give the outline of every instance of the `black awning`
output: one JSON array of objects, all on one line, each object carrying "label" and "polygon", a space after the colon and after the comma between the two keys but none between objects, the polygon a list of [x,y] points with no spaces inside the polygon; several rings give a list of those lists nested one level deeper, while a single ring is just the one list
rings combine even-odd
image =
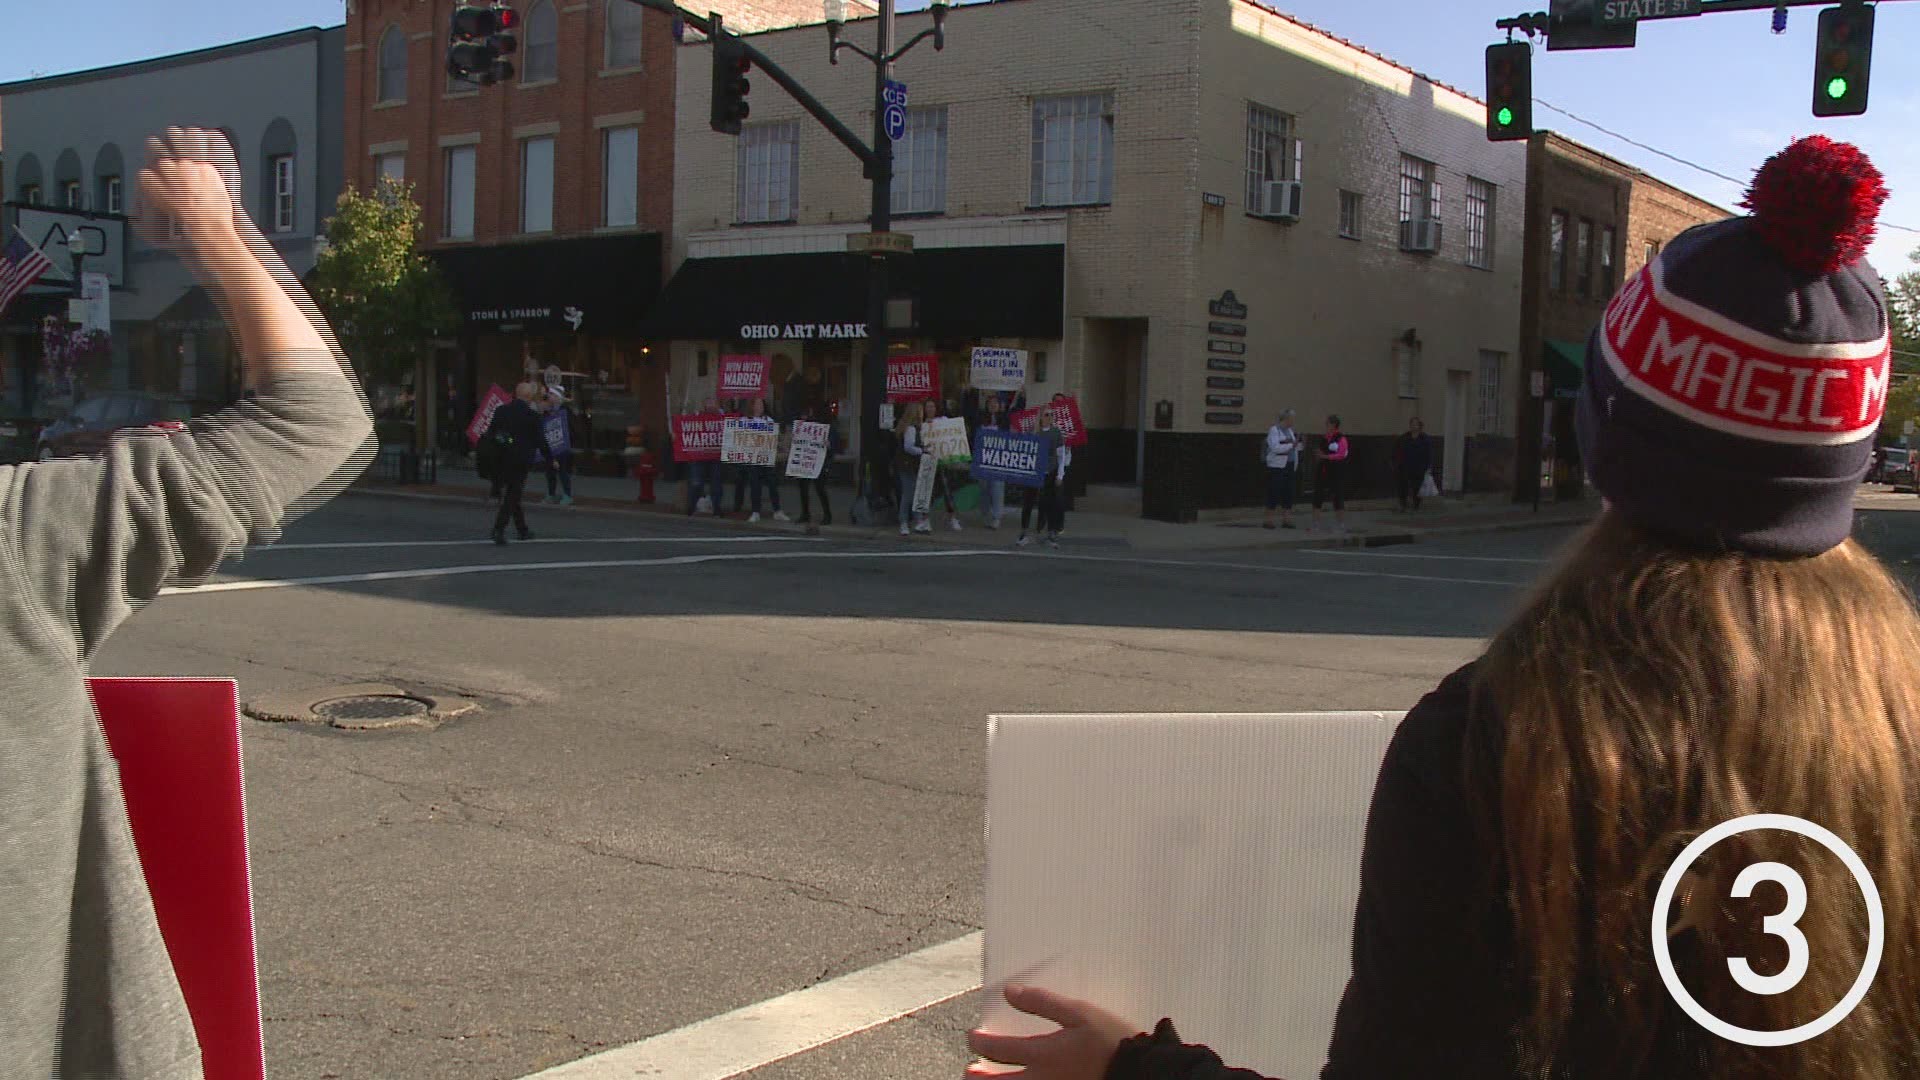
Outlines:
[{"label": "black awning", "polygon": [[447,247],[430,253],[445,271],[459,301],[465,329],[485,331],[517,327],[535,331],[569,330],[591,334],[638,333],[661,288],[661,241],[657,233],[626,236],[584,237],[480,247]]},{"label": "black awning", "polygon": [[[739,340],[762,338],[864,337],[868,311],[868,256],[830,252],[685,260],[662,293],[648,318],[647,333],[656,338]],[[1064,247],[1049,245],[981,248],[936,248],[893,258],[890,294],[916,300],[915,337],[943,338],[1021,337],[1058,340],[1064,329]]]}]

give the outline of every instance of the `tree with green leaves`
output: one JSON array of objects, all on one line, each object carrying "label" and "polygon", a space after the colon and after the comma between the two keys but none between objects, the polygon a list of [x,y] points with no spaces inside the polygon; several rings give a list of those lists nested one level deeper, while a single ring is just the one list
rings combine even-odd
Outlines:
[{"label": "tree with green leaves", "polygon": [[310,293],[327,316],[346,354],[368,387],[404,383],[436,339],[450,334],[457,326],[458,310],[452,289],[441,270],[417,248],[423,229],[421,209],[412,196],[412,186],[383,177],[371,194],[348,188],[338,199],[335,214],[325,224],[326,245],[316,261],[308,283]]}]

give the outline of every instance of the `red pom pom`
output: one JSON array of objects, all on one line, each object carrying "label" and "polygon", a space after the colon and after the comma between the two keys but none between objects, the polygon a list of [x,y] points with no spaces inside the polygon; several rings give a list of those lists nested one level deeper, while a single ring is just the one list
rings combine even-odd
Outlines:
[{"label": "red pom pom", "polygon": [[1789,267],[1810,274],[1828,274],[1862,258],[1875,237],[1875,218],[1889,195],[1881,173],[1858,147],[1817,135],[1801,139],[1763,164],[1740,205],[1751,210],[1756,231]]}]

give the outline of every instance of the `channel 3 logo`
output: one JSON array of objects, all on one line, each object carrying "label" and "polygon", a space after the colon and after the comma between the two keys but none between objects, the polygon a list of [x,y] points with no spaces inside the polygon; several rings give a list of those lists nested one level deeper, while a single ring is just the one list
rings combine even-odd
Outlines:
[{"label": "channel 3 logo", "polygon": [[[1863,861],[1845,842],[1824,827],[1786,814],[1756,814],[1733,819],[1708,830],[1687,846],[1668,869],[1657,892],[1652,915],[1652,940],[1657,968],[1670,995],[1695,1022],[1724,1039],[1756,1047],[1788,1046],[1813,1039],[1833,1028],[1860,1004],[1870,987],[1881,962],[1885,938],[1884,914],[1879,893]],[[1734,1025],[1708,1011],[1692,995],[1677,974],[1668,945],[1669,911],[1677,889],[1691,867],[1714,845],[1741,834],[1768,830],[1794,833],[1818,842],[1847,867],[1863,896],[1869,920],[1869,941],[1860,973],[1846,995],[1825,1014],[1797,1027],[1776,1031],[1755,1030]],[[1739,872],[1730,890],[1733,898],[1750,898],[1758,884],[1771,881],[1786,890],[1786,907],[1762,920],[1762,933],[1784,941],[1788,957],[1783,971],[1771,976],[1757,973],[1745,957],[1728,958],[1729,975],[1740,988],[1755,995],[1777,995],[1791,990],[1805,977],[1810,961],[1809,943],[1797,924],[1806,911],[1809,889],[1799,873],[1783,863],[1767,861],[1749,864]]]}]

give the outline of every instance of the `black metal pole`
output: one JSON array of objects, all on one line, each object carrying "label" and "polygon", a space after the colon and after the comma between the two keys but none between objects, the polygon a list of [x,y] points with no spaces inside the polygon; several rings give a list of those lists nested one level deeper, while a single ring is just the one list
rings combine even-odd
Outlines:
[{"label": "black metal pole", "polygon": [[[868,290],[868,349],[862,369],[861,415],[863,431],[859,459],[870,464],[881,430],[881,405],[885,396],[885,367],[890,341],[886,307],[890,288],[889,257],[877,245],[869,255]],[[894,0],[880,0],[875,55],[872,157],[868,168],[871,185],[871,234],[890,232],[893,153],[885,122],[886,84],[891,73],[895,9]],[[883,483],[885,478],[872,476],[871,464],[860,472],[870,514],[879,491],[867,485]]]}]

